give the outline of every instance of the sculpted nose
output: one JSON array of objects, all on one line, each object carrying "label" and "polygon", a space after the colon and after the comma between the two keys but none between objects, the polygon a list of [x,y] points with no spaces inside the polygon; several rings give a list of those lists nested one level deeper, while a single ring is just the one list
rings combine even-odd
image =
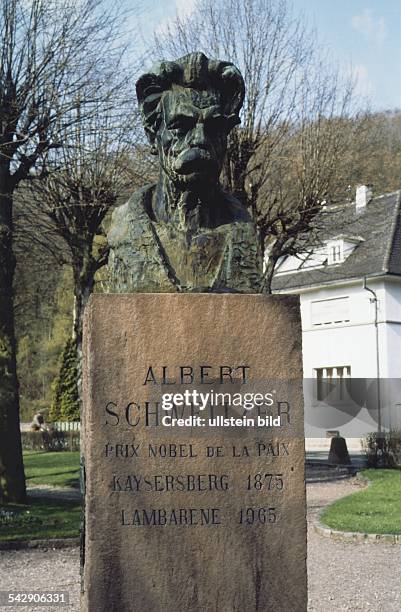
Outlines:
[{"label": "sculpted nose", "polygon": [[206,138],[204,124],[202,123],[197,123],[193,130],[191,137],[191,143],[190,141],[191,146],[196,147],[205,147],[207,144],[207,140]]}]

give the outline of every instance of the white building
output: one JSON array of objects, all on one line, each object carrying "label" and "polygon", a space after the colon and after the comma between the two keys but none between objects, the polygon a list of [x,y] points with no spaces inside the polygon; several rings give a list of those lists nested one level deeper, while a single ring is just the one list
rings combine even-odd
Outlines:
[{"label": "white building", "polygon": [[320,219],[322,228],[318,245],[305,253],[285,258],[278,263],[273,282],[273,293],[295,293],[300,295],[303,336],[303,365],[306,382],[306,437],[322,436],[322,431],[335,430],[347,438],[358,438],[371,431],[386,430],[400,425],[401,400],[401,216],[399,191],[371,199],[371,190],[364,185],[357,189],[356,202],[323,210]]}]

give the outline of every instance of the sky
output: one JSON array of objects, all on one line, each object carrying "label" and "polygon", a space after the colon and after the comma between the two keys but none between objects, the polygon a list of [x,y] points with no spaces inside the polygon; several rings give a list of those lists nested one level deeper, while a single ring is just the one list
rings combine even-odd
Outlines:
[{"label": "sky", "polygon": [[371,99],[372,107],[378,110],[401,108],[401,0],[293,0],[294,8],[302,12],[310,23],[315,27],[319,38],[329,49],[332,55],[345,70],[352,68],[358,77],[358,93]]},{"label": "sky", "polygon": [[[362,98],[369,98],[372,110],[390,110],[401,107],[401,0],[292,0],[295,12],[301,12],[309,24],[315,28],[319,40],[328,50],[331,56],[345,74],[352,72],[358,77],[357,92]],[[141,21],[142,31],[146,37],[155,29],[164,28],[167,20],[172,19],[177,9],[190,15],[195,0],[147,0]]]}]

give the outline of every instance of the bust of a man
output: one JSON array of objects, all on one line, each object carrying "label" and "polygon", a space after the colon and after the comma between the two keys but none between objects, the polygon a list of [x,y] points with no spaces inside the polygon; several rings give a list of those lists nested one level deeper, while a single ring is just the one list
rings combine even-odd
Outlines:
[{"label": "bust of a man", "polygon": [[154,154],[158,155],[160,166],[159,182],[147,186],[133,194],[128,202],[114,211],[108,238],[110,247],[109,268],[109,290],[115,292],[232,291],[248,293],[259,292],[261,279],[261,256],[256,228],[246,209],[234,198],[222,190],[219,180],[227,145],[227,138],[231,129],[240,122],[239,113],[244,98],[244,82],[238,69],[231,63],[208,59],[203,53],[194,53],[172,62],[162,62],[140,78],[135,86],[144,126]]}]

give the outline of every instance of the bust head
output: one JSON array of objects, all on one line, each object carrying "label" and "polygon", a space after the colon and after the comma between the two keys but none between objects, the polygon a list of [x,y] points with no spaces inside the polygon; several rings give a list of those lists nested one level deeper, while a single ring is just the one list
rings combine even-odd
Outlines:
[{"label": "bust head", "polygon": [[244,84],[241,74],[232,63],[208,59],[203,53],[193,53],[173,62],[162,62],[153,67],[150,72],[141,76],[136,85],[138,101],[145,129],[152,147],[153,153],[158,154],[162,170],[178,189],[192,191],[204,190],[217,183],[222,167],[227,145],[227,137],[231,129],[240,122],[239,113],[244,97]]}]

